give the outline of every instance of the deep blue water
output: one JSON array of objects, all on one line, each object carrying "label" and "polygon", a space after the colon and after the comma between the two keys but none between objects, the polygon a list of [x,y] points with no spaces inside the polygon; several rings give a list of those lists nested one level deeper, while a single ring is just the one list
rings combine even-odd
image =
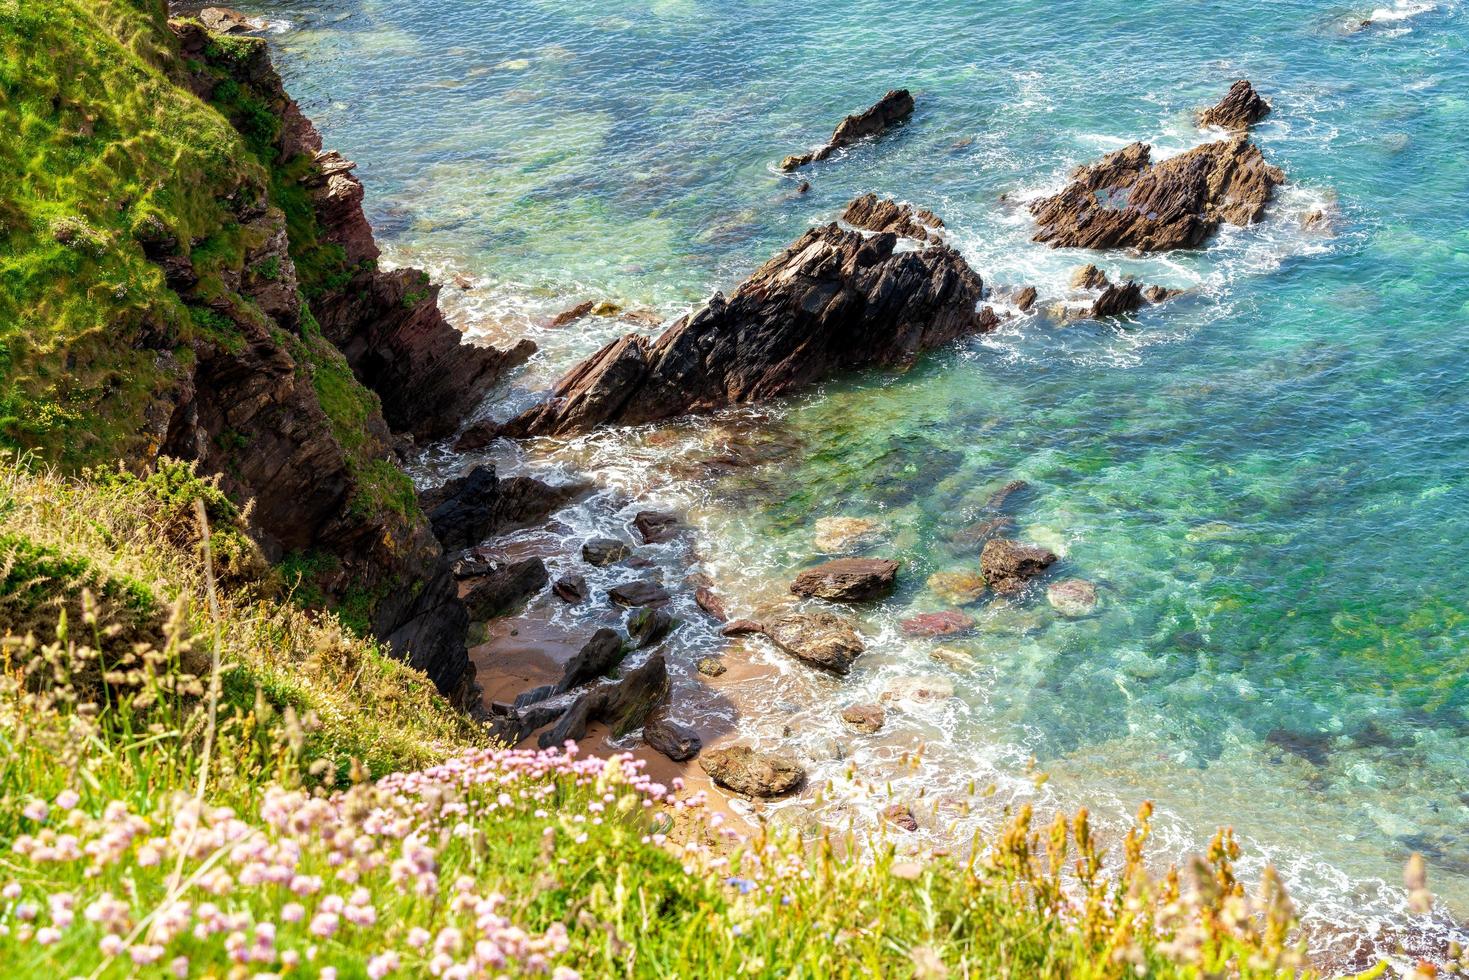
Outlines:
[{"label": "deep blue water", "polygon": [[[471,332],[497,338],[529,331],[544,348],[520,384],[533,389],[627,325],[598,319],[552,333],[538,319],[587,296],[673,313],[738,280],[814,221],[833,220],[853,194],[873,190],[937,210],[986,282],[1036,284],[1044,301],[1064,298],[1072,268],[1087,261],[1191,292],[1125,322],[1069,326],[1018,317],[997,334],[930,357],[911,373],[846,379],[762,415],[753,438],[791,447],[777,463],[720,477],[682,464],[744,435],[738,420],[603,437],[530,455],[593,469],[614,485],[692,508],[705,566],[735,607],[751,609],[781,593],[793,567],[812,559],[815,521],[832,515],[874,519],[883,529],[875,551],[904,559],[904,587],[863,619],[871,651],[847,681],[811,677],[757,644],[730,653],[762,668],[725,685],[749,737],[798,744],[838,786],[817,810],[837,820],[869,818],[870,793],[838,777],[854,760],[874,784],[937,802],[935,833],[976,820],[944,809],[971,779],[997,781],[1001,798],[1125,813],[1142,797],[1159,801],[1163,850],[1182,854],[1227,822],[1283,869],[1315,923],[1367,928],[1402,911],[1398,872],[1410,851],[1423,851],[1446,914],[1469,915],[1469,567],[1464,558],[1469,505],[1469,23],[1458,2],[1388,4],[1128,2],[512,2],[492,0],[335,0],[247,4],[281,20],[282,73],[332,145],[359,162],[373,222],[399,259],[476,277],[478,288],[446,297]],[[1250,77],[1275,106],[1254,137],[1291,179],[1262,225],[1227,231],[1202,251],[1157,257],[1054,251],[1032,243],[1023,199],[1057,187],[1072,167],[1137,138],[1173,153],[1208,139],[1191,120],[1237,77]],[[1100,584],[1096,614],[1067,620],[1039,599],[1023,607],[980,601],[975,633],[946,643],[973,658],[960,670],[894,628],[905,615],[946,605],[924,583],[931,572],[974,567],[974,554],[949,542],[995,488],[1016,477],[1031,484],[1017,510],[1020,535],[1065,553],[1061,573]],[[814,187],[802,197],[773,161],[824,140],[837,120],[898,84],[913,89],[919,109],[902,129],[802,173]],[[875,697],[894,677],[933,673],[955,686],[952,701],[896,715],[876,744],[851,744],[832,707]],[[1302,230],[1301,216],[1318,208],[1332,216],[1331,234]],[[1052,780],[1035,790],[1022,768],[1031,754]],[[917,770],[900,761],[921,740],[930,746]],[[616,523],[615,501],[580,519]]]}]

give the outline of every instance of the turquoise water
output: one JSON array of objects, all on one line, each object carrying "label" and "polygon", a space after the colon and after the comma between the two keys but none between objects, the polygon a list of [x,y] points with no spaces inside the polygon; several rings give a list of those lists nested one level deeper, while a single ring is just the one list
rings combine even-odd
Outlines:
[{"label": "turquoise water", "polygon": [[[579,509],[572,524],[617,529],[635,493],[688,508],[699,530],[698,558],[739,611],[770,601],[813,552],[814,522],[829,515],[873,518],[885,529],[873,551],[905,560],[900,593],[861,618],[871,651],[846,681],[809,676],[755,643],[731,652],[756,667],[711,695],[680,665],[688,712],[721,711],[752,738],[801,746],[831,790],[794,803],[836,820],[870,821],[874,795],[924,796],[935,835],[994,820],[993,806],[964,815],[956,805],[972,778],[999,785],[995,799],[1061,807],[1085,803],[1116,819],[1145,797],[1158,800],[1164,857],[1197,847],[1223,822],[1284,869],[1324,955],[1342,963],[1387,919],[1403,922],[1399,870],[1411,850],[1426,854],[1442,920],[1469,914],[1469,744],[1469,224],[1469,21],[1458,3],[1203,5],[1180,0],[1074,3],[491,2],[487,0],[341,0],[248,4],[278,19],[282,74],[332,144],[360,163],[371,218],[396,258],[475,277],[475,290],[445,292],[450,309],[476,336],[531,334],[542,346],[511,404],[627,325],[594,319],[558,332],[538,328],[541,317],[588,297],[673,313],[740,278],[814,221],[830,221],[856,192],[880,191],[936,210],[988,284],[1032,283],[1054,300],[1083,261],[1191,292],[1125,323],[1056,326],[1024,317],[900,376],[860,376],[769,410],[660,432],[610,433],[514,461],[590,469],[616,490]],[[1255,138],[1291,181],[1261,226],[1227,232],[1199,254],[1067,253],[1031,244],[1023,199],[1058,187],[1071,167],[1137,138],[1174,153],[1207,139],[1190,117],[1246,76],[1275,104]],[[1039,599],[1020,606],[980,602],[975,632],[948,643],[973,657],[968,668],[930,660],[931,643],[901,637],[899,619],[944,605],[924,584],[931,571],[974,566],[975,553],[949,541],[1000,484],[1019,477],[1031,486],[1015,503],[1019,534],[1065,553],[1060,573],[1099,583],[1097,613],[1068,621]],[[898,84],[914,90],[919,109],[900,131],[803,172],[813,189],[803,197],[772,162],[824,140],[838,119]],[[896,676],[934,673],[955,687],[951,701],[895,713],[884,738],[859,745],[843,734],[833,707],[875,697]],[[699,463],[733,443],[761,447],[774,461],[733,471]],[[1333,233],[1302,231],[1300,216],[1317,208],[1333,216]],[[686,657],[712,648],[712,637],[687,630]],[[1023,772],[1030,755],[1052,778],[1038,790]],[[923,764],[902,758],[923,741]]]}]

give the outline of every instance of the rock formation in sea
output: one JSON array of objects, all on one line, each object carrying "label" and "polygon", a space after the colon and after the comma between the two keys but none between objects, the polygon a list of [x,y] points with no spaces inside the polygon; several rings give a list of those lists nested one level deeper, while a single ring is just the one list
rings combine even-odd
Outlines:
[{"label": "rock formation in sea", "polygon": [[1106,248],[1133,248],[1146,252],[1198,247],[1225,222],[1243,227],[1260,219],[1277,186],[1286,180],[1283,171],[1266,163],[1260,149],[1243,135],[1205,144],[1155,164],[1151,160],[1151,147],[1141,142],[1133,143],[1073,172],[1072,183],[1056,195],[1039,199],[1029,205],[1038,227],[1033,239],[1055,247]]},{"label": "rock formation in sea", "polygon": [[1271,110],[1269,103],[1260,96],[1248,80],[1242,79],[1235,81],[1220,102],[1198,114],[1200,126],[1216,126],[1235,131],[1244,131],[1267,115]]},{"label": "rock formation in sea", "polygon": [[862,139],[878,135],[910,116],[914,108],[913,98],[907,89],[896,89],[888,92],[875,104],[862,112],[849,115],[838,125],[828,143],[817,149],[804,154],[787,156],[779,164],[781,171],[792,171],[813,162],[826,159],[837,149],[849,146]]},{"label": "rock formation in sea", "polygon": [[855,227],[870,231],[891,233],[925,242],[943,242],[944,221],[928,209],[917,208],[869,193],[855,198],[847,207],[842,216],[842,220]]},{"label": "rock formation in sea", "polygon": [[555,386],[551,398],[510,421],[502,431],[511,436],[568,435],[606,424],[637,424],[774,397],[839,373],[867,366],[908,365],[918,353],[966,335],[991,330],[999,321],[988,307],[980,308],[984,283],[957,252],[943,245],[899,250],[899,236],[889,231],[868,235],[833,224],[812,229],[757,271],[727,298],[717,292],[705,306],[677,320],[655,341],[634,333],[612,342],[568,372]]}]

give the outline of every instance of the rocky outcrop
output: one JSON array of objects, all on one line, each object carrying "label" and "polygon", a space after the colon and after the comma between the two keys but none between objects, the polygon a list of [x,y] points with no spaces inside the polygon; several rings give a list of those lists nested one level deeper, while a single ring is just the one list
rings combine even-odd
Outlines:
[{"label": "rocky outcrop", "polygon": [[700,765],[716,784],[751,797],[768,798],[782,796],[799,789],[805,777],[804,769],[794,757],[788,754],[758,750],[744,744],[706,752],[699,760]]},{"label": "rocky outcrop", "polygon": [[1097,319],[1121,316],[1134,312],[1142,307],[1144,303],[1159,304],[1181,292],[1158,285],[1145,287],[1129,278],[1117,283],[1111,282],[1105,273],[1091,263],[1076,270],[1072,282],[1074,287],[1100,292],[1082,317]]},{"label": "rocky outcrop", "polygon": [[558,382],[551,398],[506,424],[507,434],[550,436],[584,432],[602,424],[636,424],[778,396],[841,372],[863,367],[907,365],[922,351],[971,333],[990,330],[999,322],[989,308],[979,309],[984,284],[958,253],[944,246],[898,251],[898,236],[885,232],[869,236],[833,225],[811,229],[789,248],[768,262],[727,299],[717,293],[706,306],[674,322],[655,342],[639,335],[625,335],[579,364]]},{"label": "rocky outcrop", "polygon": [[440,487],[420,494],[420,505],[425,511],[436,536],[445,548],[451,551],[474,547],[492,535],[538,522],[568,503],[587,488],[583,484],[555,487],[533,478],[520,476],[500,480],[492,463],[475,466],[467,475],[452,479]]},{"label": "rocky outcrop", "polygon": [[843,675],[847,674],[856,658],[866,649],[859,635],[846,621],[824,610],[803,613],[791,613],[772,618],[763,625],[763,631],[779,649],[809,664]]},{"label": "rocky outcrop", "polygon": [[542,560],[538,556],[497,565],[484,575],[471,581],[470,587],[463,600],[473,618],[478,621],[490,619],[507,613],[545,589],[549,581],[549,574]]},{"label": "rocky outcrop", "polygon": [[887,232],[924,242],[943,242],[944,222],[931,211],[896,202],[890,199],[881,199],[869,192],[853,200],[842,215],[842,220],[854,227],[873,232]]},{"label": "rocky outcrop", "polygon": [[223,34],[230,33],[240,33],[264,30],[267,25],[263,21],[249,17],[231,8],[219,7],[207,7],[199,11],[198,18],[205,27],[214,32]]},{"label": "rocky outcrop", "polygon": [[560,719],[554,727],[541,735],[538,742],[542,749],[563,744],[566,740],[579,740],[586,735],[588,725],[594,722],[605,722],[611,729],[614,737],[620,737],[642,726],[649,716],[667,697],[669,685],[666,663],[663,653],[653,653],[644,663],[627,670],[618,680],[605,681],[578,698]]},{"label": "rocky outcrop", "polygon": [[[352,172],[355,165],[335,152],[323,151],[320,135],[286,92],[262,42],[238,38],[227,59],[216,59],[228,72],[195,71],[188,81],[198,96],[210,102],[224,78],[246,89],[255,105],[265,105],[280,122],[273,141],[274,159],[261,161],[276,168],[279,179],[292,179],[309,204],[316,225],[311,236],[290,243],[297,267],[307,270],[300,283],[322,334],[344,354],[359,380],[380,397],[382,414],[392,429],[421,441],[450,435],[480,402],[492,384],[536,349],[528,340],[507,351],[466,343],[461,332],[446,321],[437,304],[439,288],[417,269],[380,269],[378,248],[362,208],[364,189]],[[180,21],[173,24],[186,63],[209,64],[210,33],[195,23]],[[243,115],[236,122],[247,136],[259,139],[258,119]]]},{"label": "rocky outcrop", "polygon": [[812,162],[826,159],[837,149],[849,146],[862,139],[879,135],[911,115],[914,108],[913,98],[906,88],[889,91],[875,104],[863,112],[849,115],[837,126],[830,141],[822,147],[804,154],[787,156],[779,164],[781,170],[789,172]]},{"label": "rocky outcrop", "polygon": [[1271,107],[1256,91],[1248,80],[1240,79],[1234,83],[1219,103],[1201,112],[1198,120],[1201,126],[1216,126],[1233,131],[1244,131],[1263,118],[1271,111]]},{"label": "rocky outcrop", "polygon": [[987,541],[981,555],[981,568],[991,588],[997,593],[1003,595],[1013,595],[1023,590],[1027,582],[1045,572],[1058,559],[1054,553],[1042,547],[1025,545],[1012,539],[999,538]]},{"label": "rocky outcrop", "polygon": [[1198,247],[1224,222],[1244,226],[1258,220],[1284,177],[1283,171],[1266,163],[1260,149],[1243,136],[1206,144],[1154,165],[1148,144],[1133,143],[1073,172],[1071,184],[1058,194],[1032,202],[1030,208],[1039,226],[1033,240],[1057,247],[1105,249],[1129,247],[1145,252]]},{"label": "rocky outcrop", "polygon": [[898,565],[896,561],[874,558],[845,558],[830,561],[811,569],[801,572],[790,587],[793,594],[842,602],[857,602],[878,599],[890,594],[894,586]]},{"label": "rocky outcrop", "polygon": [[625,652],[622,639],[615,629],[601,628],[596,631],[564,668],[562,677],[552,693],[563,693],[603,676],[620,663]]}]

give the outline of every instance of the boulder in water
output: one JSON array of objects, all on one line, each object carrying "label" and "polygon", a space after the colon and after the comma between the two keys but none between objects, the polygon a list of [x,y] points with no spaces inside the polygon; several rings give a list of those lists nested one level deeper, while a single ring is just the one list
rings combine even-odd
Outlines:
[{"label": "boulder in water", "polygon": [[1026,286],[1015,293],[1013,300],[1017,308],[1022,312],[1029,312],[1036,302],[1039,294],[1034,286]]},{"label": "boulder in water", "polygon": [[981,568],[991,588],[1001,595],[1013,595],[1019,593],[1029,580],[1041,574],[1057,560],[1057,555],[1044,548],[1026,545],[1009,538],[996,538],[986,543],[981,555]]},{"label": "boulder in water", "polygon": [[1242,227],[1260,219],[1276,188],[1286,180],[1282,171],[1266,163],[1260,149],[1243,136],[1205,144],[1153,165],[1149,145],[1135,142],[1073,172],[1073,182],[1058,194],[1032,202],[1029,207],[1039,226],[1033,240],[1057,247],[1093,248],[1133,248],[1146,252],[1198,247],[1225,221]]},{"label": "boulder in water", "polygon": [[651,747],[676,762],[685,761],[697,756],[702,746],[700,736],[693,730],[670,720],[660,715],[649,720],[644,727],[644,741]]},{"label": "boulder in water", "polygon": [[552,589],[557,597],[570,604],[574,605],[585,600],[589,594],[588,584],[584,576],[577,574],[568,574],[560,577],[554,582]]},{"label": "boulder in water", "polygon": [[671,600],[671,594],[658,582],[646,580],[637,580],[616,585],[609,590],[608,598],[617,605],[632,607],[651,605],[661,605]]},{"label": "boulder in water", "polygon": [[804,769],[794,757],[789,754],[758,750],[746,745],[736,745],[728,748],[710,751],[700,758],[700,765],[716,784],[751,797],[769,798],[785,795],[799,788],[805,777]]},{"label": "boulder in water", "polygon": [[830,141],[826,145],[805,154],[787,156],[780,163],[780,169],[788,172],[813,162],[826,159],[834,150],[848,146],[862,139],[878,135],[905,119],[914,111],[914,100],[907,89],[889,90],[875,105],[862,112],[849,115],[837,126]]},{"label": "boulder in water", "polygon": [[716,657],[703,657],[696,664],[696,668],[700,674],[711,678],[718,677],[725,673],[727,669],[722,660]]},{"label": "boulder in water", "polygon": [[1214,106],[1202,111],[1199,116],[1200,126],[1215,126],[1234,131],[1244,131],[1271,112],[1271,107],[1256,91],[1248,80],[1241,79],[1234,82],[1224,97]]},{"label": "boulder in water", "polygon": [[609,565],[627,558],[631,552],[631,547],[624,542],[613,538],[599,538],[588,539],[583,545],[582,550],[583,560],[590,564],[600,567]]},{"label": "boulder in water", "polygon": [[653,511],[640,511],[634,518],[633,524],[645,542],[651,544],[667,542],[675,538],[681,527],[681,521],[674,515]]},{"label": "boulder in water", "polygon": [[888,232],[923,242],[942,242],[945,224],[939,217],[927,209],[917,208],[869,193],[860,196],[849,203],[841,219],[854,227],[875,232]]},{"label": "boulder in water", "polygon": [[672,630],[674,623],[672,616],[662,608],[646,606],[638,609],[629,616],[627,627],[629,635],[639,649],[645,648],[662,640]]},{"label": "boulder in water", "polygon": [[885,710],[878,704],[859,704],[850,706],[842,710],[840,717],[843,722],[857,732],[865,734],[871,734],[880,730],[885,723]]},{"label": "boulder in water", "polygon": [[781,615],[765,623],[764,632],[778,648],[804,662],[841,674],[849,673],[853,661],[866,649],[864,643],[849,623],[834,614],[822,611]]},{"label": "boulder in water", "polygon": [[800,573],[790,588],[794,594],[842,602],[857,602],[878,599],[890,594],[894,586],[898,563],[892,560],[876,558],[843,558],[830,561]]}]

